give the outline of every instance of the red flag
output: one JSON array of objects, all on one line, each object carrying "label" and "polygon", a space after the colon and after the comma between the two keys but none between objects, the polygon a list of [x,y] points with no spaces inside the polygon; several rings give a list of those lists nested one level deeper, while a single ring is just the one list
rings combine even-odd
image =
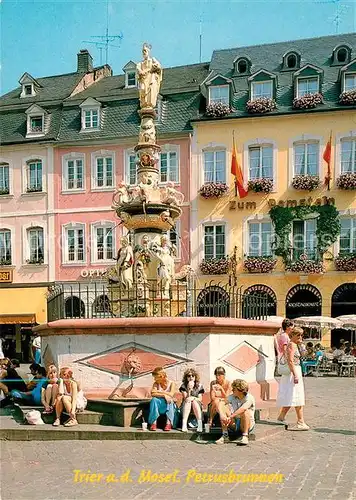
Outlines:
[{"label": "red flag", "polygon": [[237,196],[237,190],[240,198],[243,198],[247,196],[248,192],[245,188],[244,186],[244,182],[242,170],[239,164],[238,164],[236,152],[235,141],[234,136],[233,139],[232,157],[231,166],[231,174],[234,175],[235,179],[235,196]]},{"label": "red flag", "polygon": [[330,133],[330,137],[328,141],[323,154],[323,158],[325,162],[326,162],[328,167],[327,170],[327,174],[325,178],[325,186],[326,184],[328,190],[330,190],[331,172],[331,149],[332,133]]}]

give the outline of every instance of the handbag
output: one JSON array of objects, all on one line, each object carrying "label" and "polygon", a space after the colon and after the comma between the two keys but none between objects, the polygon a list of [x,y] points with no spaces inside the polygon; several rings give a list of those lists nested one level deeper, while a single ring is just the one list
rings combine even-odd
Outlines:
[{"label": "handbag", "polygon": [[289,366],[284,356],[281,356],[280,361],[279,359],[277,370],[280,376],[281,375],[290,375],[291,373],[290,367]]}]

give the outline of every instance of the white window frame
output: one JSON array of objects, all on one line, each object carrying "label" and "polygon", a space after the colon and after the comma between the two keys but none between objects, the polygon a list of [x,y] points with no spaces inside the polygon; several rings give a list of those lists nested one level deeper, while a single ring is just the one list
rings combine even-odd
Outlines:
[{"label": "white window frame", "polygon": [[341,143],[345,140],[356,140],[356,127],[354,130],[350,130],[350,131],[338,134],[335,137],[335,153],[334,160],[335,170],[334,175],[336,180],[340,175],[341,173],[341,168],[342,148]]},{"label": "white window frame", "polygon": [[[8,189],[9,193],[1,195],[0,196],[7,196],[11,195],[12,191],[11,187],[11,179],[10,166],[9,162],[5,161],[1,161],[1,158],[0,160],[0,179],[5,180],[5,176],[4,171],[7,167],[8,174],[7,177]],[[2,189],[6,189],[5,186],[5,181],[3,186],[2,188],[0,184],[0,190]]]},{"label": "white window frame", "polygon": [[262,176],[262,165],[263,153],[263,149],[269,147],[272,151],[272,160],[271,177],[267,177],[268,179],[270,178],[273,182],[274,178],[274,149],[273,144],[269,144],[265,143],[266,144],[260,144],[250,145],[248,148],[248,178],[249,180],[253,180],[250,174],[251,168],[250,161],[251,163],[251,149],[255,149],[259,148],[259,161],[260,159],[259,170],[261,174],[261,175],[256,178],[266,178]]},{"label": "white window frame", "polygon": [[[260,220],[260,219],[253,218],[253,219],[247,221],[246,232],[246,236],[245,255],[252,257],[273,256],[273,250],[272,245],[274,238],[274,230],[272,222],[270,219],[264,219]],[[261,249],[261,245],[257,254],[250,254],[250,228],[251,224],[259,224],[259,230],[258,235],[262,244],[262,224],[270,224],[271,228],[270,235],[270,253],[263,256]]]},{"label": "white window frame", "polygon": [[[113,191],[116,185],[115,166],[115,152],[107,150],[101,150],[92,153],[91,158],[91,191]],[[104,167],[103,176],[104,182],[104,186],[98,186],[97,167],[97,161],[100,157],[104,159],[104,165],[105,167],[105,159],[111,158],[112,166],[112,185],[108,186],[105,185],[106,179],[106,168]]]},{"label": "white window frame", "polygon": [[[13,232],[11,228],[7,227],[0,227],[0,233],[10,233],[10,264],[6,264],[12,266],[14,265],[13,258]],[[5,261],[6,259],[6,245],[5,247]],[[0,256],[0,263],[1,261],[1,254]],[[0,264],[1,266],[1,262]]]},{"label": "white window frame", "polygon": [[[340,172],[341,174],[346,173],[356,173],[356,164],[355,166],[356,158],[356,137],[343,137],[340,141]],[[351,170],[343,171],[342,164],[342,157],[343,143],[345,143],[346,142],[351,142]]]},{"label": "white window frame", "polygon": [[[349,73],[345,73],[343,77],[343,91],[354,90],[356,90],[356,72],[351,72]],[[348,77],[352,77],[354,81],[354,86],[349,89],[346,88],[346,80]]]},{"label": "white window frame", "polygon": [[[226,183],[227,181],[227,149],[225,145],[221,147],[217,146],[212,148],[208,147],[203,149],[202,152],[202,184],[205,184],[211,182],[219,182]],[[219,152],[224,152],[225,156],[225,167],[223,171],[224,172],[224,176],[223,180],[216,181],[216,153],[218,153]],[[213,178],[212,180],[205,180],[206,176],[205,161],[205,154],[207,153],[214,153]]]},{"label": "white window frame", "polygon": [[28,253],[28,257],[25,262],[30,265],[40,265],[37,263],[31,262],[26,262],[32,260],[31,259],[31,232],[38,231],[36,232],[41,231],[42,233],[42,259],[43,261],[41,265],[44,264],[45,258],[45,235],[44,228],[41,226],[36,226],[38,227],[33,227],[27,228],[27,241]]},{"label": "white window frame", "polygon": [[[180,184],[180,146],[173,144],[166,144],[161,148],[161,152],[159,160],[159,183],[163,185],[169,182],[173,182],[175,184]],[[162,154],[167,154],[167,181],[161,181],[161,162]],[[171,180],[170,176],[171,172],[171,167],[170,162],[171,164],[170,154],[173,153],[176,155],[176,180]]]},{"label": "white window frame", "polygon": [[[175,260],[180,260],[181,258],[181,222],[179,219],[175,224],[175,232],[177,236],[176,241],[176,253]],[[167,231],[167,234],[170,240],[171,241],[170,237],[173,230],[174,229]]]},{"label": "white window frame", "polygon": [[[299,260],[294,258],[294,248],[293,244],[294,222],[302,222],[304,227],[303,226],[303,231],[304,245],[303,252],[304,254],[306,250],[307,236],[307,224],[310,222],[315,221],[315,230],[317,223],[317,219],[310,219],[300,220],[296,219],[292,221],[291,231],[290,234],[290,238],[289,238],[292,250],[292,253],[291,257],[292,261],[294,261]],[[314,239],[315,247],[314,245],[315,254],[317,254],[317,243],[318,245],[316,234],[314,231],[313,234],[315,234],[315,241]],[[309,259],[311,257],[307,254]]]},{"label": "white window frame", "polygon": [[[116,232],[115,223],[111,221],[105,220],[91,224],[91,239],[92,243],[91,248],[91,262],[97,264],[103,264],[110,263],[112,264],[116,257]],[[101,259],[98,258],[98,253],[97,228],[110,229],[112,232],[112,258],[110,259],[107,258]],[[104,254],[106,253],[106,249],[104,244]]]},{"label": "white window frame", "polygon": [[[209,104],[212,104],[220,102],[229,106],[230,104],[230,87],[227,83],[226,85],[213,85],[209,86]],[[227,89],[227,98],[220,98],[222,97],[214,98],[212,96],[212,90],[216,90],[219,89]]]},{"label": "white window frame", "polygon": [[[20,98],[32,97],[36,95],[35,89],[34,88],[34,84],[32,83],[23,83],[22,86],[22,90],[20,96]],[[29,86],[31,87],[31,93],[29,94],[26,93],[26,87],[30,87]]]},{"label": "white window frame", "polygon": [[[63,240],[62,249],[62,264],[69,266],[85,266],[87,263],[86,237],[86,223],[72,222],[74,223],[70,223],[62,225],[62,242]],[[83,230],[83,254],[84,260],[69,260],[69,256],[68,233],[69,230]],[[77,253],[78,251],[78,247],[75,251]]]},{"label": "white window frame", "polygon": [[[125,88],[136,88],[137,86],[137,77],[136,72],[134,69],[130,69],[125,71]],[[132,86],[132,84],[129,84],[129,76],[130,74],[134,74],[135,76],[135,82]]]},{"label": "white window frame", "polygon": [[[309,94],[311,94],[313,95],[320,92],[320,77],[318,76],[309,76],[307,77],[298,77],[297,80],[296,84],[297,88],[296,97],[299,98]],[[302,81],[307,81],[310,80],[316,80],[317,82],[317,90],[314,92],[306,92],[302,94],[300,92],[299,86]]]},{"label": "white window frame", "polygon": [[[89,132],[97,131],[101,129],[101,124],[102,114],[101,103],[92,98],[88,98],[78,106],[81,108],[81,132]],[[93,121],[92,118],[92,112],[97,112],[97,126],[92,126]],[[90,126],[86,126],[86,112],[91,113]]]},{"label": "white window frame", "polygon": [[[85,192],[86,175],[85,160],[85,154],[83,153],[73,152],[62,156],[62,194],[66,194],[81,193]],[[68,185],[69,180],[68,171],[68,161],[76,161],[78,160],[82,160],[83,176],[83,186],[80,188],[69,188]]]},{"label": "white window frame", "polygon": [[[34,158],[32,159],[27,161],[26,164],[26,190],[25,188],[26,193],[31,194],[42,193],[44,190],[43,184],[44,178],[43,165],[43,161],[39,158]],[[31,187],[30,186],[30,165],[33,164],[38,164],[40,163],[41,165],[41,189],[37,191],[30,191]]]},{"label": "white window frame", "polygon": [[[26,137],[40,137],[45,135],[45,114],[40,112],[35,112],[27,115],[27,132]],[[31,119],[34,118],[41,118],[42,120],[42,126],[41,130],[37,131],[32,131],[31,126]]]},{"label": "white window frame", "polygon": [[217,257],[220,258],[224,258],[228,254],[227,247],[227,225],[223,222],[217,221],[211,222],[205,221],[202,226],[203,230],[203,258],[206,259],[205,242],[205,231],[206,227],[214,227],[214,250],[213,257],[209,257],[209,259],[212,258],[217,258],[216,255],[216,227],[224,227],[224,251],[225,249],[224,255]]},{"label": "white window frame", "polygon": [[[273,97],[273,88],[274,82],[271,80],[266,80],[262,81],[252,81],[251,84],[251,100],[253,101],[258,98],[262,97],[266,97],[270,99],[274,98]],[[270,85],[270,94],[267,96],[256,95],[256,87],[259,85],[265,85],[268,84]]]},{"label": "white window frame", "polygon": [[[292,163],[293,161],[292,180],[295,176],[300,175],[312,175],[319,176],[319,178],[321,178],[320,173],[321,166],[322,164],[320,156],[321,156],[322,147],[321,142],[317,140],[309,139],[310,140],[300,141],[295,141],[293,144],[293,149],[292,153],[293,157]],[[317,163],[316,172],[313,174],[308,174],[307,170],[305,172],[301,174],[297,174],[296,172],[295,153],[295,147],[298,146],[304,145],[304,155],[306,147],[310,144],[316,144],[318,148],[317,155]]]},{"label": "white window frame", "polygon": [[277,174],[278,170],[278,149],[276,141],[273,140],[267,137],[263,138],[260,138],[247,141],[243,144],[243,165],[244,181],[253,180],[250,177],[250,149],[256,147],[263,147],[265,146],[272,147],[273,153],[272,173],[273,175],[273,192],[277,191],[278,182],[278,178]]},{"label": "white window frame", "polygon": [[[355,228],[355,235],[356,233],[356,216],[354,215],[350,215],[348,216],[342,216],[341,218],[341,222],[344,220],[351,220],[351,238],[350,245],[351,245],[349,249],[346,253],[355,253],[356,251],[356,234],[354,239],[353,237],[353,228]],[[341,251],[341,232],[340,235],[338,239],[338,252],[340,255]],[[350,248],[354,248],[354,250],[350,250]]]},{"label": "white window frame", "polygon": [[[136,153],[133,149],[129,149],[124,151],[124,156],[125,174],[125,178],[126,184],[130,185],[134,185],[138,184],[137,172],[136,161],[136,157],[137,157]],[[130,182],[130,157],[131,157],[134,156],[135,158],[135,167],[136,171],[135,178],[135,182],[133,183]]]}]

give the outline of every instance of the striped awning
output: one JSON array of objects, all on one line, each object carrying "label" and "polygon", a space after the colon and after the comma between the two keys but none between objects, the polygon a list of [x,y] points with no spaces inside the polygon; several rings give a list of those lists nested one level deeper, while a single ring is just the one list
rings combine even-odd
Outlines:
[{"label": "striped awning", "polygon": [[19,314],[15,315],[9,314],[0,314],[0,324],[35,324],[36,322],[36,314],[34,313],[27,313],[23,314]]}]

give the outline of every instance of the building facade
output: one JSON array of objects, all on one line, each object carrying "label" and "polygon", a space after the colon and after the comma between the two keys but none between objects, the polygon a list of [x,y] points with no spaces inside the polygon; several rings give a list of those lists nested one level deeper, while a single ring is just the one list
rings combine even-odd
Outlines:
[{"label": "building facade", "polygon": [[[224,284],[235,279],[244,294],[260,294],[267,297],[270,315],[294,317],[312,315],[337,316],[356,312],[356,78],[355,39],[353,34],[213,52],[209,74],[201,88],[206,100],[206,112],[193,122],[191,204],[191,238],[192,264],[199,274],[199,279],[213,282],[209,300],[224,303]],[[234,137],[246,195],[242,198],[235,195],[234,178],[230,173]],[[327,162],[329,140],[331,148],[329,169]],[[230,268],[226,256],[233,257]]]}]

